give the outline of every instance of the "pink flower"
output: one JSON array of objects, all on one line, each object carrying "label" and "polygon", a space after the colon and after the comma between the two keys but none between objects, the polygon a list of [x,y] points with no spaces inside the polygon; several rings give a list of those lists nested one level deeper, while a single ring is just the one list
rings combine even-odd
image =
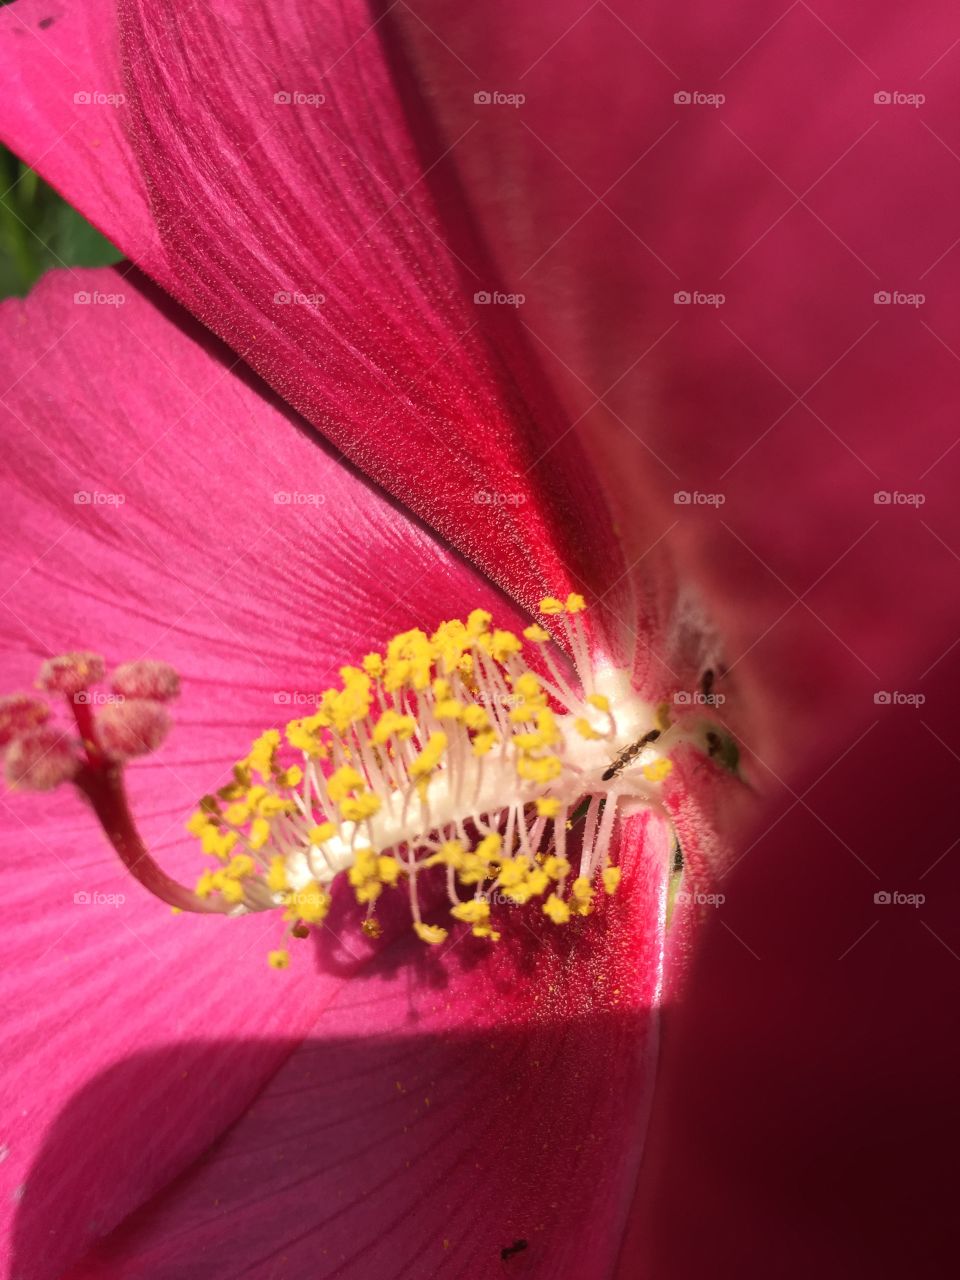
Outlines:
[{"label": "pink flower", "polygon": [[[128,770],[137,820],[159,863],[184,876],[192,856],[177,834],[213,763],[228,763],[263,725],[272,690],[313,690],[339,665],[405,628],[488,607],[503,625],[522,630],[541,595],[583,590],[599,602],[591,656],[632,663],[633,687],[649,698],[692,688],[713,652],[731,667],[725,717],[748,754],[747,772],[777,808],[792,899],[778,900],[777,860],[762,863],[730,812],[722,823],[743,858],[725,892],[738,915],[713,913],[689,1000],[666,1047],[668,1088],[654,1129],[649,1188],[620,1259],[657,1275],[698,1275],[716,1236],[677,1225],[714,1209],[756,1239],[757,1170],[768,1176],[751,1067],[774,1041],[824,1112],[784,1108],[774,1159],[819,1133],[829,1161],[832,1106],[843,1078],[807,1027],[858,1026],[851,1057],[880,1047],[902,1085],[910,1056],[863,1014],[876,969],[839,966],[844,947],[871,947],[873,893],[897,890],[918,814],[943,813],[922,765],[949,745],[955,696],[945,686],[924,724],[878,696],[947,670],[956,624],[952,587],[958,546],[949,404],[959,346],[949,287],[955,270],[950,105],[882,100],[884,75],[902,98],[947,57],[945,6],[921,26],[892,14],[864,30],[796,5],[437,13],[403,6],[374,25],[360,7],[191,9],[173,31],[167,11],[134,2],[54,16],[27,0],[4,12],[7,139],[230,348],[220,348],[150,287],[120,271],[45,282],[28,304],[5,307],[5,396],[18,460],[9,498],[6,605],[14,653],[9,683],[27,689],[42,658],[84,646],[114,662],[149,656],[179,670],[185,685],[169,746]],[[632,881],[591,926],[589,959],[538,941],[530,973],[458,947],[442,975],[320,948],[320,975],[284,985],[244,952],[260,947],[261,919],[171,922],[89,840],[89,817],[63,790],[11,806],[8,1052],[31,1070],[5,1165],[23,1182],[18,1267],[58,1275],[91,1241],[123,1224],[86,1274],[268,1275],[281,1265],[318,1274],[610,1274],[619,1251],[651,1087],[651,1014],[664,971],[661,899],[668,867],[640,822],[626,825],[620,863]],[[902,1003],[919,987],[955,999],[950,918],[880,922],[896,931],[898,963],[887,981]],[[781,1192],[761,1260],[776,1270],[824,1271],[830,1217],[807,1215],[802,1250]],[[673,797],[689,854],[736,784],[699,756]],[[935,1059],[934,1097],[955,1077],[956,1046],[938,1038],[933,996],[911,1005],[909,1051]],[[788,986],[797,995],[774,1037],[759,1015],[798,967],[821,978]],[[683,1126],[707,1075],[715,1136],[706,1123]],[[340,461],[345,457],[425,523],[420,524]],[[802,789],[834,769],[831,801]],[[75,909],[73,892],[131,903]],[[931,875],[947,819],[931,820]],[[894,1132],[901,1157],[917,1156],[902,1121]],[[236,371],[242,360],[283,398]],[[826,940],[811,957],[811,912]]]}]

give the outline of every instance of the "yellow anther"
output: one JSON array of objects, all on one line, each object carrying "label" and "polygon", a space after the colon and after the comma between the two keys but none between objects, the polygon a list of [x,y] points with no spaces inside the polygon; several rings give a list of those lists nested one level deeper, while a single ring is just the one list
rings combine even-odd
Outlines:
[{"label": "yellow anther", "polygon": [[537,728],[544,745],[553,745],[561,740],[561,735],[557,727],[555,718],[552,711],[548,707],[543,707],[537,712],[536,719]]},{"label": "yellow anther", "polygon": [[560,880],[565,878],[569,873],[571,869],[571,865],[566,858],[558,857],[554,855],[550,855],[544,860],[543,867],[544,872],[550,879]]},{"label": "yellow anther", "polygon": [[594,890],[588,878],[584,876],[579,876],[574,881],[571,887],[570,898],[571,909],[578,914],[584,916],[589,915],[593,909]]},{"label": "yellow anther", "polygon": [[201,809],[197,809],[186,822],[185,827],[188,832],[195,837],[200,838],[205,830],[211,825],[211,818],[209,813]]},{"label": "yellow anther", "polygon": [[362,665],[364,672],[372,679],[376,679],[382,676],[384,668],[384,664],[382,656],[376,653],[370,653],[363,658]]},{"label": "yellow anther", "polygon": [[[443,622],[431,638],[438,663],[441,669],[447,672],[454,672],[464,660],[466,651],[474,641],[462,621]],[[439,698],[447,695],[437,692],[435,687],[435,696]]]},{"label": "yellow anther", "polygon": [[477,924],[472,929],[472,934],[477,937],[482,938],[486,938],[493,942],[499,941],[501,937],[500,932],[495,930],[488,925],[484,924]]},{"label": "yellow anther", "polygon": [[233,857],[228,865],[224,870],[224,875],[232,879],[241,880],[253,874],[256,867],[255,859],[245,854],[240,854]]},{"label": "yellow anther", "polygon": [[346,798],[352,791],[365,789],[365,781],[361,774],[350,766],[344,765],[333,773],[327,780],[327,791],[332,801],[338,803]]},{"label": "yellow anther", "polygon": [[533,624],[524,629],[523,636],[529,641],[536,644],[541,644],[549,642],[552,638],[549,632],[538,624]]},{"label": "yellow anther", "polygon": [[352,885],[357,886],[367,879],[375,877],[376,871],[376,855],[370,847],[366,847],[357,851],[354,863],[348,873],[348,879]]},{"label": "yellow anther", "polygon": [[[240,881],[233,879],[221,878],[216,887],[226,901],[232,905],[236,905],[243,901],[244,893],[243,886]],[[218,874],[222,876],[222,873],[215,873],[215,878]]]},{"label": "yellow anther", "polygon": [[385,745],[391,736],[396,736],[402,740],[409,740],[416,727],[416,721],[412,716],[400,714],[389,708],[380,717],[373,729],[372,739],[374,744],[380,746]]},{"label": "yellow anther", "polygon": [[316,881],[310,881],[303,887],[287,895],[286,919],[291,920],[301,920],[307,923],[320,923],[328,913],[330,905],[330,897]]},{"label": "yellow anther", "polygon": [[362,884],[355,887],[355,896],[358,903],[362,905],[369,905],[374,903],[381,895],[383,886],[378,880],[367,880]]},{"label": "yellow anther", "polygon": [[214,880],[213,873],[206,869],[199,877],[195,886],[195,891],[198,897],[205,899],[209,898],[214,888]]},{"label": "yellow anther", "polygon": [[577,593],[569,593],[565,603],[565,609],[568,614],[576,614],[585,611],[586,607],[586,603],[584,597]]},{"label": "yellow anther", "polygon": [[483,646],[489,652],[496,662],[501,663],[506,662],[510,655],[522,652],[522,643],[516,635],[506,630],[495,630],[489,638],[488,643]]},{"label": "yellow anther", "polygon": [[560,810],[561,806],[560,801],[553,797],[539,797],[536,801],[536,810],[539,817],[551,819],[556,817]]},{"label": "yellow anther", "polygon": [[269,821],[262,817],[256,817],[250,825],[248,840],[250,845],[254,850],[258,850],[266,844],[270,836],[270,828]]},{"label": "yellow anther", "polygon": [[280,742],[280,736],[278,730],[268,730],[259,736],[254,742],[246,762],[252,771],[256,772],[266,781],[271,777],[275,758]]},{"label": "yellow anther", "polygon": [[[235,784],[242,788],[246,788],[250,786],[252,779],[252,773],[248,760],[243,760],[235,763],[232,769]],[[206,797],[200,802],[202,808],[207,800],[211,800],[213,797]]]},{"label": "yellow anther", "polygon": [[343,667],[340,672],[344,687],[342,691],[334,694],[329,703],[325,702],[324,710],[328,713],[335,729],[342,734],[347,732],[351,725],[365,719],[369,712],[372,703],[371,684],[370,677],[362,670],[352,667]]},{"label": "yellow anther", "polygon": [[285,859],[280,855],[275,855],[271,860],[266,879],[267,885],[271,892],[280,893],[287,889],[288,885]]},{"label": "yellow anther", "polygon": [[464,708],[463,715],[463,721],[467,728],[476,732],[486,731],[492,728],[488,713],[485,708],[474,702]]},{"label": "yellow anther", "polygon": [[539,867],[535,867],[527,876],[526,886],[531,896],[538,896],[545,892],[549,886],[550,879],[544,870]]},{"label": "yellow anther", "polygon": [[481,609],[475,609],[468,616],[466,627],[467,634],[472,638],[476,638],[486,633],[489,629],[492,621],[492,617],[490,613]]},{"label": "yellow anther", "polygon": [[484,924],[489,920],[490,910],[489,904],[484,899],[472,899],[465,902],[460,903],[453,907],[450,914],[455,918],[468,924]]},{"label": "yellow anther", "polygon": [[565,924],[569,922],[571,913],[569,905],[555,894],[551,894],[544,902],[542,908],[543,913],[556,924]]},{"label": "yellow anther", "polygon": [[523,883],[526,878],[529,866],[526,858],[509,858],[504,861],[501,867],[498,880],[500,886],[508,889]]},{"label": "yellow anther", "polygon": [[453,720],[458,721],[463,719],[465,710],[470,710],[454,698],[443,698],[434,705],[434,713],[439,720]]},{"label": "yellow anther", "polygon": [[311,844],[322,844],[337,834],[337,828],[332,822],[325,822],[310,829],[307,834]]},{"label": "yellow anther", "polygon": [[607,894],[611,895],[615,893],[621,881],[621,871],[620,867],[614,866],[610,866],[603,869],[601,877],[604,889]]},{"label": "yellow anther", "polygon": [[404,869],[403,865],[395,856],[383,855],[377,858],[376,871],[381,883],[391,886],[396,884]]},{"label": "yellow anther", "polygon": [[277,775],[276,780],[276,784],[283,787],[295,787],[299,785],[303,778],[303,770],[297,765],[292,765]]},{"label": "yellow anther", "polygon": [[494,832],[480,840],[474,851],[478,857],[489,863],[494,860],[499,860],[502,843],[502,837]]},{"label": "yellow anther", "polygon": [[290,721],[286,726],[285,733],[289,745],[303,752],[311,758],[326,758],[328,751],[320,737],[321,730],[328,725],[328,718],[320,712],[312,716]]},{"label": "yellow anther", "polygon": [[283,813],[292,812],[295,808],[293,802],[273,794],[268,794],[261,798],[255,807],[258,816],[269,819]]},{"label": "yellow anther", "polygon": [[269,951],[267,958],[269,967],[279,970],[288,968],[290,963],[289,951],[282,949]]},{"label": "yellow anther", "polygon": [[595,730],[588,720],[582,717],[577,717],[574,721],[574,727],[578,734],[586,740],[595,740],[600,739],[603,735]]},{"label": "yellow anther", "polygon": [[410,775],[415,779],[427,779],[437,767],[443,754],[446,749],[448,740],[445,733],[438,731],[430,735],[426,744],[410,766]]},{"label": "yellow anther", "polygon": [[423,865],[428,867],[436,865],[447,865],[459,870],[465,865],[465,851],[461,842],[457,840],[449,840],[442,843],[439,850],[426,859]]},{"label": "yellow anther", "polygon": [[610,704],[609,700],[605,695],[594,693],[585,698],[587,703],[602,712],[606,713],[610,713]]},{"label": "yellow anther", "polygon": [[228,806],[224,813],[224,818],[227,823],[236,826],[243,826],[250,818],[251,814],[249,806],[244,803],[235,803]]},{"label": "yellow anther", "polygon": [[524,672],[512,681],[512,685],[515,693],[525,701],[535,702],[543,697],[541,685],[537,677],[531,672]]},{"label": "yellow anther", "polygon": [[516,766],[518,775],[523,779],[541,784],[546,784],[557,778],[562,772],[562,762],[557,756],[547,756],[537,759],[524,756],[519,759]]},{"label": "yellow anther", "polygon": [[381,800],[377,796],[370,794],[366,794],[356,797],[349,797],[340,802],[339,811],[343,819],[354,823],[364,821],[375,815],[381,809]]},{"label": "yellow anther", "polygon": [[645,778],[654,783],[663,781],[673,770],[672,760],[662,757],[643,767],[642,772]]},{"label": "yellow anther", "polygon": [[201,838],[201,847],[204,853],[217,858],[221,861],[226,861],[239,838],[237,832],[220,832],[214,827],[208,827],[203,832]]},{"label": "yellow anther", "polygon": [[421,691],[429,686],[433,649],[424,632],[417,628],[400,634],[392,639],[388,646],[384,680],[384,687],[391,693],[409,684],[417,691]]},{"label": "yellow anther", "polygon": [[488,730],[476,734],[472,742],[472,751],[475,756],[481,757],[489,753],[497,741],[497,734],[492,730]]},{"label": "yellow anther", "polygon": [[564,605],[560,600],[554,597],[547,596],[542,599],[539,604],[539,611],[544,614],[550,616],[558,615],[564,612]]},{"label": "yellow anther", "polygon": [[413,927],[418,937],[424,942],[433,945],[437,945],[443,942],[448,936],[448,931],[440,926],[423,924],[422,922],[415,922]]}]

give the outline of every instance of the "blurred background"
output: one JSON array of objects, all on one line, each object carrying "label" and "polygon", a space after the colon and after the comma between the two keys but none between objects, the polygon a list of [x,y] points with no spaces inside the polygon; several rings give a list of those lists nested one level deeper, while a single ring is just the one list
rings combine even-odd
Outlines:
[{"label": "blurred background", "polygon": [[0,146],[0,298],[25,295],[41,274],[54,267],[107,265],[118,261],[122,255],[78,213],[65,202],[24,163],[4,147]]}]

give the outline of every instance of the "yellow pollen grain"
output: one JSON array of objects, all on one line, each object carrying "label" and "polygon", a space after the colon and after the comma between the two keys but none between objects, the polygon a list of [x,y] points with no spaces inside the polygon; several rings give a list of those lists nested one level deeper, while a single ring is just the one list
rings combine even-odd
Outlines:
[{"label": "yellow pollen grain", "polygon": [[602,881],[605,892],[609,895],[613,895],[616,891],[621,881],[621,867],[611,866],[604,869],[601,876]]}]

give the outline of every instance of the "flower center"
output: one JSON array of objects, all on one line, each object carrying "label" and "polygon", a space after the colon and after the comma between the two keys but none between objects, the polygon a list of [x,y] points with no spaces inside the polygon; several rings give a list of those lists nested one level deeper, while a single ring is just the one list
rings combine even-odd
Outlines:
[{"label": "flower center", "polygon": [[330,906],[328,886],[343,871],[366,910],[365,931],[377,935],[376,906],[384,891],[405,887],[415,932],[426,943],[443,943],[451,923],[424,923],[420,889],[425,882],[442,882],[448,916],[469,925],[474,935],[496,941],[499,907],[539,900],[542,912],[557,925],[590,913],[598,886],[613,894],[621,877],[609,854],[620,799],[660,809],[659,786],[673,768],[667,753],[681,738],[660,710],[635,697],[626,671],[591,668],[582,621],[583,598],[572,594],[563,602],[547,597],[539,607],[564,627],[575,667],[551,652],[551,634],[535,623],[520,636],[493,627],[491,615],[476,609],[465,621],[445,622],[431,635],[415,629],[393,637],[384,654],[369,654],[359,667],[342,667],[340,686],[317,696],[315,712],[263,733],[233,769],[233,782],[203,800],[187,826],[221,867],[202,873],[196,891],[202,899],[218,898],[238,910],[260,910],[283,904],[294,927],[323,920]]}]

